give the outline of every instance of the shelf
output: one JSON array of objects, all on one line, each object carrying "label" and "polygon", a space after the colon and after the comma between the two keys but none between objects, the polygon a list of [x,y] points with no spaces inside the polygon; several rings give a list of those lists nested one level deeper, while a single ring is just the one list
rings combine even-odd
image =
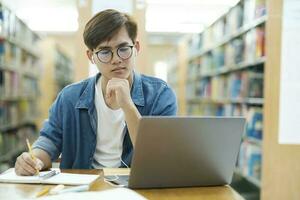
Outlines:
[{"label": "shelf", "polygon": [[266,57],[262,57],[252,62],[242,62],[238,64],[227,67],[225,66],[218,69],[214,72],[201,75],[200,76],[201,78],[217,76],[225,74],[232,72],[242,70],[251,67],[259,65],[264,64],[266,60]]},{"label": "shelf", "polygon": [[12,155],[13,156],[19,153],[20,152],[25,151],[26,147],[24,145],[20,146],[19,146],[15,148],[13,148],[15,149],[7,153],[2,156],[1,155],[0,162],[0,163],[8,161],[12,159]]},{"label": "shelf", "polygon": [[234,171],[236,175],[240,176],[244,178],[249,182],[256,186],[256,187],[261,188],[261,181],[254,177],[243,174],[243,173],[240,169],[236,168]]},{"label": "shelf", "polygon": [[24,50],[28,53],[37,58],[40,56],[38,52],[27,45],[23,44],[22,43],[17,41],[15,38],[11,38],[3,35],[2,33],[0,36],[0,38],[2,38],[7,41],[15,45]]},{"label": "shelf", "polygon": [[235,32],[235,33],[230,36],[225,37],[223,40],[210,47],[205,49],[201,51],[196,54],[196,53],[192,56],[190,56],[189,60],[192,60],[201,56],[215,49],[220,46],[221,46],[238,37],[242,35],[253,28],[254,28],[265,23],[267,20],[267,16],[263,16],[255,20],[251,23],[242,27]]},{"label": "shelf", "polygon": [[29,101],[36,100],[37,96],[19,96],[15,97],[4,97],[0,98],[0,102],[3,101],[8,101],[12,102],[16,101],[25,100]]},{"label": "shelf", "polygon": [[263,105],[264,101],[263,98],[253,98],[235,99],[217,99],[197,97],[195,98],[191,98],[187,100],[190,103],[204,103],[221,104],[228,104],[230,103],[241,104],[260,105]]},{"label": "shelf", "polygon": [[32,120],[25,120],[16,124],[12,124],[4,125],[0,126],[0,132],[6,132],[10,130],[18,129],[23,126],[30,124],[35,124],[34,119],[30,119]]},{"label": "shelf", "polygon": [[21,69],[19,68],[14,66],[10,66],[6,64],[0,64],[0,69],[10,71],[18,71]]},{"label": "shelf", "polygon": [[30,71],[32,72],[28,71],[23,71],[23,75],[29,77],[36,79],[39,79],[39,74],[35,72]]},{"label": "shelf", "polygon": [[257,145],[257,146],[262,147],[262,140],[260,139],[252,138],[254,137],[245,136],[244,138],[243,136],[243,140],[251,143]]},{"label": "shelf", "polygon": [[22,69],[22,67],[20,66],[13,66],[6,64],[1,64],[0,67],[0,69],[9,71],[21,73],[23,75],[37,79],[39,78],[39,73],[35,70]]}]

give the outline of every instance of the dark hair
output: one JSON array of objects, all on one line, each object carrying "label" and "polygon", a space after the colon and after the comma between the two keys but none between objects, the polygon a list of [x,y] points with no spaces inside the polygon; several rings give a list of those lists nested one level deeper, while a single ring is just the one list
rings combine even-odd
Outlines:
[{"label": "dark hair", "polygon": [[91,50],[95,49],[100,43],[104,41],[109,40],[124,26],[127,31],[129,36],[134,43],[137,36],[137,24],[132,17],[127,14],[112,9],[108,9],[98,13],[91,18],[87,23],[84,30],[83,36],[85,45]]}]

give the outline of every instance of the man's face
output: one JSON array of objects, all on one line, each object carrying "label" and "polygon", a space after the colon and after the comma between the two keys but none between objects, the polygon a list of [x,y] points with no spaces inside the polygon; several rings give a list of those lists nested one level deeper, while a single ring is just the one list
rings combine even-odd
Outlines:
[{"label": "man's face", "polygon": [[99,44],[96,49],[92,52],[88,52],[89,57],[97,66],[102,75],[108,80],[112,78],[117,78],[128,79],[131,77],[133,68],[135,65],[135,58],[137,53],[139,49],[139,44],[137,41],[134,45],[130,38],[125,27],[122,27],[109,41],[105,41]]}]

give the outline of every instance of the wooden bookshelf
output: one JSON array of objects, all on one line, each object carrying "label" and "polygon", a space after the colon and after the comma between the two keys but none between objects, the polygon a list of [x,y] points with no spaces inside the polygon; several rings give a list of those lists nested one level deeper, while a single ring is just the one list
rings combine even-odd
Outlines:
[{"label": "wooden bookshelf", "polygon": [[[299,145],[279,144],[279,123],[280,89],[281,63],[282,33],[285,27],[283,25],[284,10],[283,3],[296,3],[296,1],[270,0],[266,0],[264,6],[260,5],[257,13],[267,12],[263,15],[254,17],[245,24],[244,16],[242,25],[231,29],[231,33],[222,32],[218,38],[213,39],[213,30],[229,30],[225,27],[229,19],[229,13],[239,5],[244,8],[246,2],[260,3],[265,1],[247,0],[241,0],[238,4],[231,9],[223,16],[201,33],[190,37],[186,42],[188,47],[188,60],[186,70],[186,78],[185,80],[186,92],[181,99],[181,104],[186,103],[186,110],[180,114],[191,115],[239,115],[246,116],[248,120],[247,129],[251,125],[261,132],[261,138],[245,134],[244,136],[237,168],[235,174],[244,180],[239,183],[243,184],[247,183],[243,189],[251,188],[257,192],[255,199],[300,199],[300,193],[298,189],[300,185],[299,157],[300,153]],[[219,85],[228,84],[225,77],[230,77],[230,75],[248,71],[259,72],[260,82],[259,87],[261,94],[257,96],[251,96],[243,95],[233,98],[229,95],[226,87],[217,90],[209,83],[215,80]],[[252,30],[258,30],[257,34],[265,34],[264,39],[260,39],[260,44],[259,55],[243,55],[242,59],[238,59],[234,62],[229,62],[225,60],[229,57],[235,57],[235,54],[226,57],[226,46],[235,40],[240,39],[236,44],[240,44],[244,42],[243,48],[235,47],[238,49],[251,49],[245,45],[246,41],[249,44],[258,42],[247,35],[255,32]],[[245,164],[250,157],[240,162],[242,154],[251,154],[251,150],[256,157],[250,165]],[[249,111],[253,113],[258,112],[261,118],[257,123],[253,123],[252,114],[249,118]],[[214,64],[213,56],[218,56],[222,59],[222,52],[224,55],[224,60],[217,60],[217,64]],[[169,75],[180,77],[180,70]],[[236,106],[239,112],[225,112],[234,108]],[[297,15],[290,14],[289,17],[296,21]],[[180,87],[179,81],[173,81],[173,85]],[[289,13],[296,12],[295,7],[288,7],[295,10],[285,11]],[[225,108],[223,112],[220,112],[220,108]],[[222,20],[225,24],[222,28]],[[215,28],[216,25],[221,27]],[[253,197],[253,193],[249,196]]]},{"label": "wooden bookshelf", "polygon": [[[300,199],[300,167],[299,163],[300,155],[300,148],[299,144],[279,144],[280,98],[283,92],[280,88],[281,83],[282,69],[287,67],[286,63],[282,63],[283,55],[282,51],[284,47],[284,42],[286,39],[283,33],[288,27],[284,25],[284,21],[289,17],[289,22],[294,22],[298,23],[297,19],[298,15],[299,2],[297,1],[271,0],[273,1],[267,1],[268,15],[268,22],[266,26],[266,45],[267,57],[265,69],[265,99],[266,103],[264,108],[264,130],[263,151],[262,192],[261,199]],[[297,29],[292,30],[298,34],[291,46],[288,46],[291,52],[298,52],[299,48],[299,33],[298,35],[299,25]],[[288,6],[283,4],[286,3],[294,3],[294,6]],[[295,110],[299,110],[298,105],[292,104]],[[299,129],[294,129],[295,133],[299,134]],[[299,96],[299,92],[295,90],[295,93]]]},{"label": "wooden bookshelf", "polygon": [[[187,115],[218,116],[245,116],[248,121],[246,130],[243,139],[243,143],[240,155],[238,160],[237,175],[244,178],[245,180],[259,189],[261,188],[261,169],[263,134],[263,112],[265,103],[264,94],[264,70],[268,55],[265,54],[265,28],[268,21],[268,17],[266,11],[266,2],[253,0],[241,0],[225,14],[218,19],[201,33],[193,35],[189,38],[185,38],[187,56],[181,59],[178,53],[177,57],[178,64],[172,64],[177,67],[169,71],[170,82],[174,88],[186,88],[177,92],[179,105],[185,104],[185,109],[180,109],[180,114]],[[179,67],[180,62],[184,64]],[[246,9],[252,7],[252,10]]]},{"label": "wooden bookshelf", "polygon": [[37,98],[39,94],[39,74],[41,69],[39,49],[38,49],[36,44],[40,39],[39,35],[34,32],[8,8],[0,2],[0,77],[0,152],[1,156],[0,163],[0,172],[12,166],[16,155],[25,150],[24,146],[25,138],[28,138],[32,140],[37,137],[36,125],[35,121],[38,115],[37,106]]},{"label": "wooden bookshelf", "polygon": [[40,75],[40,86],[41,90],[39,98],[39,103],[38,105],[40,113],[39,117],[37,120],[39,130],[42,127],[43,123],[48,117],[48,112],[50,107],[56,98],[57,94],[66,86],[74,81],[74,66],[69,54],[67,52],[61,45],[57,44],[56,39],[51,37],[49,37],[44,39],[39,43],[39,47],[42,49],[42,53],[43,71]]}]

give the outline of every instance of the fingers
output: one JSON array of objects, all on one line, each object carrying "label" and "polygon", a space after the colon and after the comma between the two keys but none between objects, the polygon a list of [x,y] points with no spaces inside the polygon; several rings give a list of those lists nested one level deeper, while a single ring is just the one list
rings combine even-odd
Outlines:
[{"label": "fingers", "polygon": [[36,167],[38,170],[42,170],[44,166],[44,164],[41,160],[37,158],[36,161]]},{"label": "fingers", "polygon": [[24,152],[18,157],[16,162],[15,165],[15,171],[17,175],[32,175],[36,174],[37,170],[38,169],[42,169],[43,165],[42,161],[38,159],[34,160],[32,158],[28,152]]},{"label": "fingers", "polygon": [[108,98],[112,96],[113,94],[114,96],[115,91],[121,89],[130,91],[129,87],[129,83],[127,79],[112,78],[112,79],[108,81],[106,89],[106,97]]},{"label": "fingers", "polygon": [[21,157],[27,165],[28,165],[33,168],[36,168],[36,163],[33,159],[29,153],[25,152],[21,154],[22,156]]}]

